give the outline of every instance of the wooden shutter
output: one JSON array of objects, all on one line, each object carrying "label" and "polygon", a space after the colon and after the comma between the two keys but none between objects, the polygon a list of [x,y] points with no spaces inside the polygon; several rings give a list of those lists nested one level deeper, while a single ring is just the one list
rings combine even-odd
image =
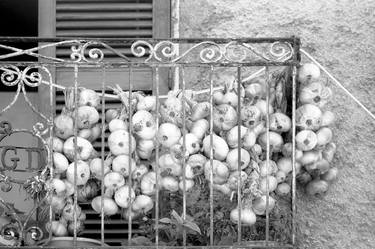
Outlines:
[{"label": "wooden shutter", "polygon": [[[56,37],[63,37],[126,38],[135,38],[139,39],[148,38],[168,38],[170,26],[169,23],[169,16],[170,4],[168,0],[56,0]],[[133,90],[152,90],[152,70],[149,68],[138,68],[133,70]],[[101,72],[97,70],[82,69],[79,73],[79,82],[92,88],[100,88],[101,82]],[[128,71],[125,69],[112,69],[106,74],[107,78],[106,81],[108,85],[120,84],[127,89],[128,81]],[[69,85],[73,80],[73,76],[72,69],[64,68],[59,68],[56,74],[56,81],[63,85]],[[130,54],[130,46],[118,45],[112,45],[115,49],[134,60],[138,60]],[[107,49],[102,48],[106,61],[117,61],[124,60]],[[69,57],[71,52],[70,47],[60,47],[55,50],[58,57]],[[165,93],[168,89],[168,81],[165,75],[159,90]]]},{"label": "wooden shutter", "polygon": [[[168,38],[170,34],[170,0],[39,0],[40,36],[75,37],[128,38]],[[116,215],[105,220],[105,242],[118,247],[127,237],[128,226],[127,221]],[[101,221],[100,216],[93,211],[89,203],[80,205],[88,216],[85,224],[86,228],[82,236],[96,239],[100,239],[100,228]],[[152,71],[148,68],[133,69],[133,90],[141,90],[151,93],[152,89]],[[78,74],[78,80],[81,85],[100,92],[101,86],[101,71],[81,68]],[[128,88],[128,71],[121,69],[108,69],[106,75],[106,85],[120,84],[123,89]],[[56,68],[55,75],[55,83],[71,87],[74,80],[74,76],[72,68]],[[70,47],[61,47],[45,51],[48,55],[55,55],[60,58],[70,56]],[[168,91],[168,72],[161,70],[159,92],[164,93]],[[55,102],[56,113],[60,113],[64,103],[64,97],[62,91],[56,91]],[[120,106],[120,102],[116,100],[106,100],[106,109]],[[105,60],[122,60],[117,56],[115,56],[104,49]],[[114,47],[131,58],[130,47]],[[47,99],[48,89],[39,88],[41,99]],[[99,151],[101,150],[101,138],[94,143],[95,148]],[[138,232],[138,224],[134,223],[132,227],[134,235]],[[106,139],[110,133],[106,132]],[[106,152],[110,151],[106,147]]]}]

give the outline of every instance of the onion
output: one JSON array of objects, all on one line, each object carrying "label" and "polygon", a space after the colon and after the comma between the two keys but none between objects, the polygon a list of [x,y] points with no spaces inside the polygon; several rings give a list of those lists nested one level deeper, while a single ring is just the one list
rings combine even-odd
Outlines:
[{"label": "onion", "polygon": [[277,112],[270,115],[270,129],[271,131],[280,132],[288,132],[291,128],[291,120],[289,117],[282,113]]},{"label": "onion", "polygon": [[[229,176],[229,169],[226,164],[223,163],[217,160],[213,160],[212,168],[213,176],[213,182],[216,184],[222,184],[226,182]],[[210,179],[211,171],[211,165],[210,161],[207,161],[204,167],[205,178],[208,180]]]},{"label": "onion", "polygon": [[156,188],[155,183],[156,185],[156,173],[152,171],[150,171],[144,175],[141,181],[141,193],[149,196],[155,194]]},{"label": "onion", "polygon": [[264,87],[261,84],[257,83],[253,83],[249,85],[245,88],[245,97],[250,99],[251,102],[255,102],[264,97],[265,97],[266,93],[266,91]]},{"label": "onion", "polygon": [[91,143],[87,140],[83,138],[79,137],[77,137],[77,148],[75,148],[75,137],[70,137],[65,141],[63,149],[65,155],[70,161],[74,161],[74,156],[76,153],[77,160],[87,160],[93,155],[94,151],[94,149]]},{"label": "onion", "polygon": [[61,196],[53,195],[49,197],[48,202],[50,205],[54,213],[61,213],[66,204],[65,199],[65,197]]},{"label": "onion", "polygon": [[203,174],[204,170],[204,166],[207,160],[207,158],[201,154],[194,154],[189,157],[187,161],[187,166],[188,164],[191,168],[195,176]]},{"label": "onion", "polygon": [[225,184],[213,184],[213,189],[220,192],[225,195],[231,195],[232,191],[230,188],[228,183],[223,183]]},{"label": "onion", "polygon": [[133,131],[136,135],[138,137],[141,139],[145,139],[147,140],[152,139],[155,137],[157,129],[155,121],[153,115],[149,112],[145,110],[140,110],[135,113],[132,118],[132,125]]},{"label": "onion", "polygon": [[[239,125],[235,126],[227,132],[226,136],[226,140],[229,147],[232,148],[237,148],[238,146],[239,141],[238,140],[238,126]],[[248,131],[248,130],[245,126],[241,126],[240,129],[241,129],[240,133],[241,137],[241,141],[245,136],[245,135]]]},{"label": "onion", "polygon": [[[236,148],[229,151],[229,153],[227,155],[226,160],[228,167],[231,171],[235,171],[238,170],[238,160],[239,162],[238,153],[238,148]],[[249,165],[250,161],[250,155],[246,150],[241,148],[240,150],[241,156],[240,160],[241,158],[240,166],[241,170],[245,169]]]},{"label": "onion", "polygon": [[[104,166],[103,166],[101,158],[95,158],[91,160],[90,164],[90,168],[91,176],[99,180],[102,180],[102,177],[107,174],[110,170],[108,163],[104,162]],[[103,173],[105,174],[102,174],[102,167],[103,167]]]},{"label": "onion", "polygon": [[47,223],[46,225],[46,229],[47,231],[51,231],[54,236],[59,237],[63,237],[68,235],[68,231],[65,225],[58,221],[52,221],[51,223]]},{"label": "onion", "polygon": [[[74,221],[74,211],[75,207],[73,203],[67,203],[64,208],[62,213],[62,217],[67,221]],[[80,214],[81,214],[82,210],[80,206],[77,205],[76,214],[78,218]]]},{"label": "onion", "polygon": [[46,140],[47,147],[48,146],[50,146],[50,142],[52,139],[52,151],[55,152],[62,153],[63,151],[63,145],[64,143],[60,138],[56,137],[48,137]]},{"label": "onion", "polygon": [[270,196],[269,195],[268,204],[268,208],[267,205],[267,196],[265,195],[261,195],[263,196],[256,198],[257,199],[253,200],[252,207],[255,214],[260,215],[264,215],[267,209],[268,209],[269,214],[272,211],[276,204],[276,203],[275,199]]},{"label": "onion", "polygon": [[295,139],[296,139],[296,144],[297,148],[303,151],[308,151],[313,149],[317,144],[318,140],[317,141],[317,136],[313,131],[309,130],[303,130],[299,132],[298,132]]},{"label": "onion", "polygon": [[129,190],[129,186],[125,185],[116,190],[116,191],[114,195],[114,199],[117,205],[122,208],[126,208],[130,207],[135,198],[135,193],[133,189],[131,187]]},{"label": "onion", "polygon": [[283,171],[286,175],[292,172],[293,167],[292,158],[288,157],[281,157],[277,162],[277,166],[279,170]]},{"label": "onion", "polygon": [[289,194],[291,190],[291,188],[289,184],[284,182],[285,183],[280,183],[277,187],[276,191],[275,191],[277,195],[281,196],[285,196]]},{"label": "onion", "polygon": [[132,205],[132,210],[136,212],[141,212],[145,214],[152,210],[152,209],[154,205],[153,201],[149,196],[145,195],[137,195]]},{"label": "onion", "polygon": [[107,123],[111,123],[109,122],[112,121],[114,119],[118,118],[120,114],[119,113],[117,110],[113,109],[108,109],[105,113],[105,119]]},{"label": "onion", "polygon": [[139,94],[137,96],[138,101],[137,106],[137,110],[154,111],[156,110],[156,96],[143,96]]},{"label": "onion", "polygon": [[111,120],[108,125],[109,129],[109,130],[111,133],[118,130],[128,130],[128,124],[124,121],[120,119],[116,118],[115,118]]},{"label": "onion", "polygon": [[78,106],[85,106],[98,107],[100,103],[100,98],[98,94],[93,90],[89,89],[84,89],[80,91],[79,96],[78,102]]},{"label": "onion", "polygon": [[[220,137],[215,134],[212,134],[213,138],[213,142],[212,146],[213,150],[213,158],[217,159],[218,160],[223,160],[226,158],[229,151],[229,148],[224,139]],[[205,137],[203,141],[203,149],[204,153],[208,158],[210,157],[211,143],[210,135],[209,135]]]},{"label": "onion", "polygon": [[276,172],[275,176],[277,180],[277,183],[280,183],[285,181],[287,176],[285,172],[280,170]]},{"label": "onion", "polygon": [[169,148],[178,142],[181,136],[181,132],[179,128],[174,124],[170,123],[164,123],[162,124],[161,124],[158,131],[157,138],[161,145],[167,148]]},{"label": "onion", "polygon": [[237,115],[236,110],[230,105],[226,104],[222,104],[220,105],[215,107],[213,111],[213,121],[214,127],[213,127],[215,131],[224,131],[229,130],[234,127],[237,123]]},{"label": "onion", "polygon": [[129,165],[129,156],[127,155],[119,155],[113,159],[112,164],[112,170],[119,173],[125,177],[129,176],[132,170],[136,168],[136,164],[133,158],[130,158],[131,165]]},{"label": "onion", "polygon": [[[185,190],[187,191],[191,190],[194,186],[195,184],[194,180],[190,179],[186,179],[185,181]],[[183,183],[184,181],[181,179],[180,178],[179,184],[179,188],[182,192],[183,190]]]},{"label": "onion", "polygon": [[[292,143],[285,143],[282,148],[282,151],[281,151],[284,157],[292,157],[292,152],[293,154],[292,147]],[[296,148],[295,150],[295,154],[296,160],[300,160],[302,158],[303,154],[304,153],[300,150]]]},{"label": "onion", "polygon": [[136,150],[137,154],[140,158],[145,160],[150,159],[152,155],[155,148],[155,144],[154,140],[145,140],[141,139],[137,141],[137,145]]},{"label": "onion", "polygon": [[74,189],[74,185],[66,179],[63,179],[63,181],[65,185],[66,192],[66,196],[68,197],[73,195],[75,190]]},{"label": "onion", "polygon": [[[241,189],[242,188],[246,182],[246,181],[248,177],[247,173],[243,171],[233,171],[229,176],[227,181],[229,188],[233,190],[237,190],[238,186],[239,184]],[[241,185],[240,182],[240,177],[241,179]]]},{"label": "onion", "polygon": [[179,189],[179,183],[174,177],[170,176],[166,176],[161,179],[161,183],[159,184],[163,187],[162,188],[171,192],[177,192]]},{"label": "onion", "polygon": [[173,175],[174,176],[181,176],[182,174],[182,166],[179,160],[181,159],[177,159],[170,153],[166,153],[159,157],[159,165],[161,172],[162,172]]},{"label": "onion", "polygon": [[[255,224],[256,222],[256,216],[252,209],[244,207],[243,207],[241,211],[241,225],[244,226],[251,226]],[[230,219],[233,223],[238,224],[239,219],[240,219],[239,215],[239,211],[238,207],[230,211]]]},{"label": "onion", "polygon": [[79,129],[90,128],[99,121],[99,114],[97,110],[93,107],[89,106],[81,106],[77,108],[78,121],[77,119],[78,127]]},{"label": "onion", "polygon": [[[265,100],[258,100],[255,105],[260,111],[262,116],[267,116],[267,103]],[[269,113],[268,114],[270,114],[274,113],[274,109],[271,104],[270,102],[269,104],[269,111],[268,109]]]},{"label": "onion", "polygon": [[241,119],[244,126],[249,128],[253,128],[259,124],[261,122],[262,118],[262,114],[261,110],[257,107],[252,105],[246,105],[241,108]]},{"label": "onion", "polygon": [[238,98],[237,94],[233,91],[228,91],[224,94],[222,102],[225,104],[227,104],[233,106],[233,107],[237,107],[238,103]]},{"label": "onion", "polygon": [[203,138],[206,134],[207,133],[209,128],[209,124],[207,120],[205,119],[201,119],[196,121],[195,121],[192,126],[190,130],[190,132],[196,136],[199,140],[203,139]]},{"label": "onion", "polygon": [[[187,133],[185,136],[185,147],[186,151],[189,155],[196,154],[200,149],[200,142],[198,138],[192,133]],[[179,141],[179,144],[182,145],[183,145],[184,136],[182,136]]]},{"label": "onion", "polygon": [[249,150],[254,147],[255,143],[256,145],[257,134],[252,130],[248,129],[244,136],[242,140],[242,147],[247,150]]},{"label": "onion", "polygon": [[103,183],[105,187],[106,188],[116,190],[124,185],[125,185],[125,180],[123,176],[120,173],[116,172],[109,172],[104,176]]},{"label": "onion", "polygon": [[330,168],[327,172],[322,175],[321,176],[320,178],[325,181],[331,183],[335,180],[336,180],[338,173],[338,169],[335,167],[331,167],[333,168]]},{"label": "onion", "polygon": [[[123,155],[128,155],[134,152],[136,147],[136,143],[135,139],[131,134],[130,137],[130,141],[129,138],[129,134],[127,131],[123,130],[116,130],[109,135],[108,140],[108,145],[112,154],[117,156],[118,155],[125,154]],[[131,140],[131,148],[130,145],[129,140],[130,142]]]},{"label": "onion", "polygon": [[74,122],[72,117],[65,114],[59,114],[54,120],[54,129],[56,136],[64,140],[74,135]]},{"label": "onion", "polygon": [[273,160],[269,160],[269,164],[267,164],[267,160],[266,160],[259,162],[259,173],[261,177],[266,177],[268,175],[272,175],[276,173],[277,172],[278,168],[276,164]]},{"label": "onion", "polygon": [[268,193],[267,192],[267,178],[268,180],[268,187],[269,193],[270,193],[276,190],[277,186],[277,179],[273,176],[269,176],[267,177],[261,178],[259,184],[259,190],[264,194]]},{"label": "onion", "polygon": [[316,162],[322,158],[322,154],[321,152],[312,150],[313,151],[308,151],[304,152],[302,157],[299,161],[302,165],[306,165],[311,164]]},{"label": "onion", "polygon": [[331,129],[326,127],[322,127],[316,132],[317,140],[317,148],[322,148],[332,140],[333,136],[332,130]]},{"label": "onion", "polygon": [[321,196],[327,192],[329,187],[329,185],[326,181],[317,179],[315,179],[307,184],[306,189],[306,193],[311,196],[315,196],[317,197]]},{"label": "onion", "polygon": [[322,114],[321,110],[317,106],[310,104],[305,104],[301,106],[296,110],[296,124],[297,128],[309,130],[317,130],[320,128],[322,121]]},{"label": "onion", "polygon": [[313,82],[301,88],[301,90],[299,94],[299,100],[301,104],[313,104],[321,108],[328,102],[332,94],[330,88],[326,87],[320,82]]},{"label": "onion", "polygon": [[320,70],[315,64],[311,63],[305,63],[307,64],[303,64],[298,70],[298,81],[303,84],[306,84],[310,82],[319,78],[320,76]]},{"label": "onion", "polygon": [[[104,215],[108,216],[115,215],[119,210],[119,209],[114,200],[108,197],[104,196],[103,197],[103,211]],[[95,211],[100,214],[101,212],[101,200],[102,196],[97,196],[92,200],[91,205],[94,211]]]},{"label": "onion", "polygon": [[145,164],[139,164],[141,165],[136,165],[136,166],[132,171],[132,179],[135,180],[140,181],[145,174],[149,171],[147,166],[143,165]]},{"label": "onion", "polygon": [[201,102],[199,103],[198,103],[192,107],[192,112],[190,117],[192,121],[197,121],[201,119],[203,119],[209,116],[210,112],[210,103],[208,102]]},{"label": "onion", "polygon": [[[77,164],[76,171],[77,172],[76,179],[76,183],[78,186],[83,185],[85,185],[90,177],[90,170],[89,166],[85,161],[79,160],[76,163]],[[74,184],[75,169],[75,162],[74,162],[69,165],[67,170],[66,172],[66,176],[67,180],[73,184]]]},{"label": "onion", "polygon": [[62,154],[58,152],[53,152],[53,163],[55,171],[56,174],[60,174],[65,172],[67,169],[69,165],[68,159]]},{"label": "onion", "polygon": [[[280,152],[283,145],[284,144],[283,139],[280,134],[271,131],[269,132],[270,144],[270,150],[273,152]],[[258,141],[261,146],[265,151],[267,147],[267,133],[265,132],[259,135],[261,136],[258,137]]]},{"label": "onion", "polygon": [[335,143],[331,142],[327,144],[324,149],[322,153],[323,158],[327,160],[329,163],[333,161],[334,155],[336,151],[337,148]]},{"label": "onion", "polygon": [[213,100],[216,105],[219,105],[224,104],[223,98],[224,100],[224,95],[223,91],[215,91],[213,94]]},{"label": "onion", "polygon": [[62,180],[54,178],[52,179],[50,179],[47,183],[47,185],[53,192],[55,194],[58,196],[65,196],[66,192],[66,187],[65,183]]}]

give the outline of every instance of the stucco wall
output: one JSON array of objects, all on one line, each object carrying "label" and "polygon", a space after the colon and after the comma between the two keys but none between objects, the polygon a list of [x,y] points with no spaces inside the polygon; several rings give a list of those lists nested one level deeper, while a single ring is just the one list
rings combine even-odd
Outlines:
[{"label": "stucco wall", "polygon": [[[375,0],[277,0],[181,0],[181,37],[243,37],[288,36],[295,35],[301,37],[303,47],[324,65],[356,96],[375,113],[375,89],[374,85],[375,77]],[[371,120],[354,102],[332,83],[334,97],[329,106],[337,115],[337,120],[334,130],[338,151],[334,163],[340,169],[339,180],[335,182],[324,198],[308,198],[302,192],[298,193],[298,216],[297,221],[300,229],[297,236],[299,248],[335,248],[339,249],[350,248],[375,248],[375,120]]]}]

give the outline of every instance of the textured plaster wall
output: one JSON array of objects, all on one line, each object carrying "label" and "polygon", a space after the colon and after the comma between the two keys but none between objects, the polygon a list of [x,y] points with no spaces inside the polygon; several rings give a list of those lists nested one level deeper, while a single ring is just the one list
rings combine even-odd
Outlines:
[{"label": "textured plaster wall", "polygon": [[[324,65],[356,96],[375,114],[375,44],[375,0],[280,0],[276,1],[266,0],[181,0],[181,37],[236,37],[299,36],[302,40],[303,47]],[[334,163],[340,170],[339,179],[332,186],[325,198],[307,198],[302,191],[298,194],[298,248],[321,248],[354,249],[375,248],[375,121],[370,119],[357,105],[338,88],[333,85],[334,97],[329,106],[337,115],[337,121],[334,130],[338,150]],[[196,87],[202,81],[192,81],[192,87]]]}]

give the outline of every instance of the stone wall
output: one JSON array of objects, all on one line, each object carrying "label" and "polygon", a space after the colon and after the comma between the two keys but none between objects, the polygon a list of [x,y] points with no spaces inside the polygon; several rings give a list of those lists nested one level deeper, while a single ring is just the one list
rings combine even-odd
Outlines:
[{"label": "stone wall", "polygon": [[[375,89],[374,85],[375,77],[375,0],[280,0],[276,1],[266,0],[181,0],[181,32],[180,37],[267,37],[295,35],[301,37],[303,47],[324,65],[356,96],[375,114]],[[298,193],[298,221],[299,231],[297,236],[299,248],[321,248],[354,249],[375,248],[375,132],[375,120],[371,120],[354,102],[332,83],[334,97],[329,106],[337,115],[337,121],[334,128],[335,140],[338,146],[338,152],[333,163],[340,169],[339,179],[333,184],[325,198],[307,198],[302,191]],[[196,88],[195,84],[201,83],[202,79],[191,83],[191,87]]]}]

